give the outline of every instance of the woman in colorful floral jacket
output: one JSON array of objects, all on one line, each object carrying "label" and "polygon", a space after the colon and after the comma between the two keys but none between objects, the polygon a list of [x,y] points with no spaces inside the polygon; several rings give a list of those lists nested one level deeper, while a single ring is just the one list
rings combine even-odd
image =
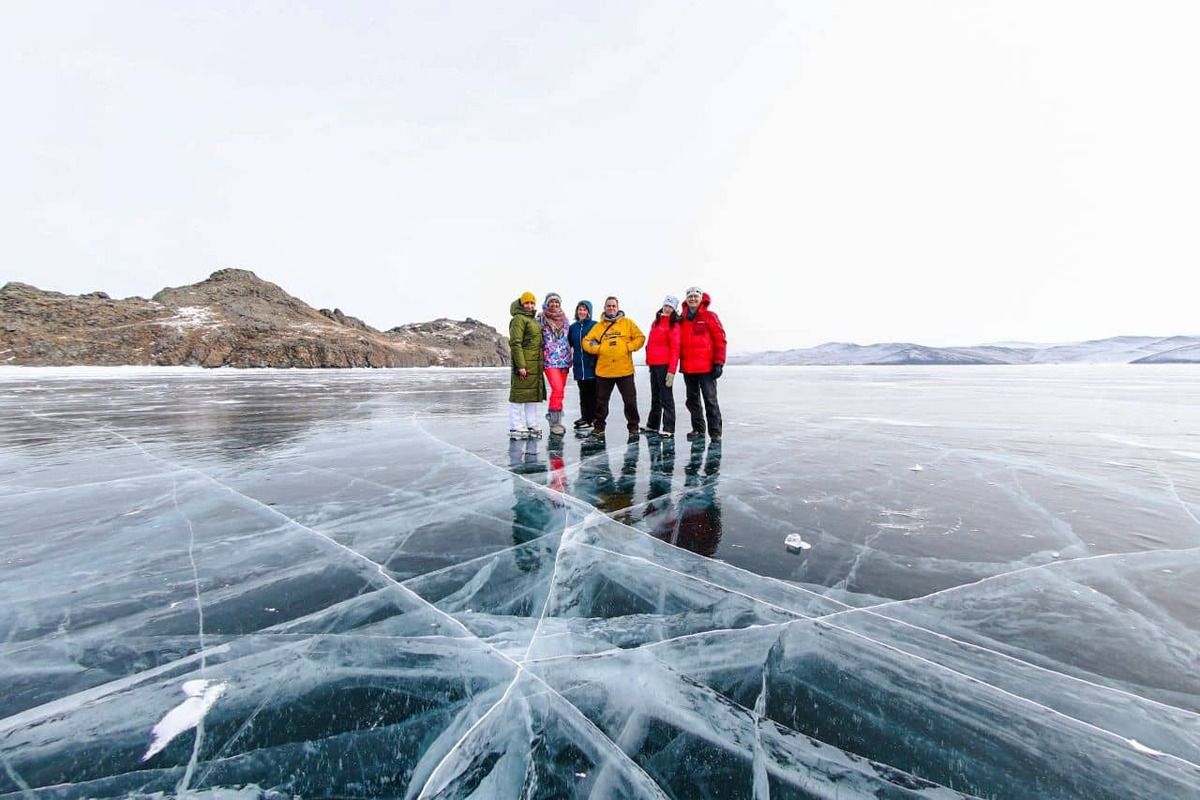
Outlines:
[{"label": "woman in colorful floral jacket", "polygon": [[572,366],[572,350],[568,335],[570,325],[563,310],[561,296],[551,291],[544,299],[541,312],[538,317],[543,339],[543,360],[546,377],[550,385],[550,391],[547,416],[552,436],[565,434],[565,427],[561,424],[567,377]]}]

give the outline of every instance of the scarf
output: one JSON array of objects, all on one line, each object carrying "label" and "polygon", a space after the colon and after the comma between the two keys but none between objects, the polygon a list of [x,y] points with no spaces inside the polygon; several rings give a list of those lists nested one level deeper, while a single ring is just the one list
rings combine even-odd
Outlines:
[{"label": "scarf", "polygon": [[625,315],[623,311],[619,311],[613,316],[609,316],[606,312],[602,315],[604,320],[611,322],[614,322]]},{"label": "scarf", "polygon": [[566,330],[566,314],[561,308],[555,313],[550,311],[550,309],[543,309],[541,315],[543,321],[547,323],[552,332],[556,337],[560,337],[564,335]]}]

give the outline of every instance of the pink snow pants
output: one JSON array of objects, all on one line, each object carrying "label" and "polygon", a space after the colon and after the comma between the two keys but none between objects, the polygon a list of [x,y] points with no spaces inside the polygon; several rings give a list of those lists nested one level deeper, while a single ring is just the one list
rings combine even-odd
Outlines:
[{"label": "pink snow pants", "polygon": [[545,374],[550,386],[550,392],[548,406],[549,412],[562,411],[564,403],[565,387],[568,378],[569,368],[562,368],[546,367]]}]

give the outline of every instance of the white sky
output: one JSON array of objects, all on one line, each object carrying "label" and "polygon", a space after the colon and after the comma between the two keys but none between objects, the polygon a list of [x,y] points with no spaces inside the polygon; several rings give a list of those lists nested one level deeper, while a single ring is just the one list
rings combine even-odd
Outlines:
[{"label": "white sky", "polygon": [[21,280],[50,290],[148,296],[160,288],[196,282],[222,266],[251,269],[316,307],[339,307],[379,328],[443,316],[480,318],[505,330],[509,303],[522,291],[559,291],[569,303],[612,295],[644,326],[664,295],[698,283],[712,294],[735,352],[814,345],[826,341],[913,341],[940,346],[1000,340],[1066,341],[1115,335],[1200,333],[1200,2],[919,1],[856,2],[524,2],[324,3],[5,3],[0,38],[0,281]]}]

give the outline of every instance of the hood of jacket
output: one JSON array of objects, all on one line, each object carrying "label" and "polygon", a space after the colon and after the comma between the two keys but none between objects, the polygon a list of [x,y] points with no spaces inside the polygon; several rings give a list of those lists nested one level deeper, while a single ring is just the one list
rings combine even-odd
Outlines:
[{"label": "hood of jacket", "polygon": [[[707,310],[711,302],[710,296],[707,292],[703,292],[700,303],[697,308],[696,313]],[[690,306],[687,307],[686,300],[684,305],[685,309],[685,313],[681,316],[687,316],[691,314]]]},{"label": "hood of jacket", "polygon": [[[576,310],[580,304],[586,307],[588,312],[588,319],[594,319],[593,305],[590,301],[586,300],[581,300],[576,303]],[[573,319],[572,322],[578,322],[578,319]]]},{"label": "hood of jacket", "polygon": [[536,315],[534,311],[526,311],[522,306],[519,299],[514,300],[510,307],[510,315],[513,316],[524,315],[532,318]]}]

